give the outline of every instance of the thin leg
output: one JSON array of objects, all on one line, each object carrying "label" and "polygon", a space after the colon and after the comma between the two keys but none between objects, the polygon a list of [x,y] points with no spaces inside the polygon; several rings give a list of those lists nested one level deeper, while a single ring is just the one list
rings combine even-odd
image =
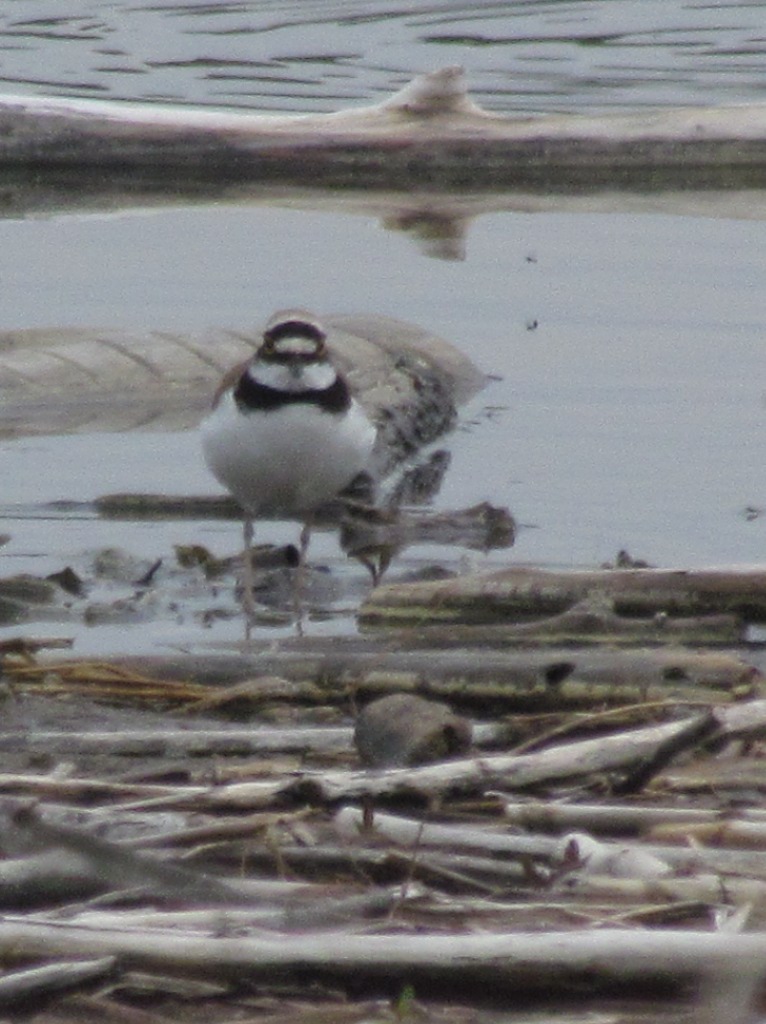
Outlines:
[{"label": "thin leg", "polygon": [[243,589],[243,606],[246,622],[246,634],[249,638],[249,629],[255,619],[256,611],[253,593],[254,583],[253,549],[254,531],[253,520],[247,517],[243,521],[243,539],[244,543],[242,583]]},{"label": "thin leg", "polygon": [[307,553],[310,541],[312,528],[312,519],[307,519],[304,523],[301,532],[299,542],[299,566],[303,566],[305,562],[305,558]]},{"label": "thin leg", "polygon": [[293,594],[293,605],[299,636],[303,631],[303,596],[306,579],[306,558],[311,537],[312,521],[309,517],[304,523],[300,534],[299,545],[299,559],[295,574]]}]

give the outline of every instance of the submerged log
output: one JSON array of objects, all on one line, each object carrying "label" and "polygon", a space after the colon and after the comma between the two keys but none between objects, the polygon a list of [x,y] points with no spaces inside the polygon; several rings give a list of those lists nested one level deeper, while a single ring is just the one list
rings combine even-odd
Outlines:
[{"label": "submerged log", "polygon": [[725,182],[734,168],[751,169],[753,179],[762,182],[766,143],[766,105],[686,109],[606,116],[560,115],[509,118],[485,112],[467,97],[462,68],[447,67],[418,78],[384,103],[331,114],[292,116],[266,115],[105,101],[11,96],[0,100],[0,166],[92,170],[120,175],[171,173],[186,180],[257,180],[332,186],[401,187],[403,182],[442,187],[515,185],[594,182],[634,177],[683,181],[687,188],[693,180]]}]

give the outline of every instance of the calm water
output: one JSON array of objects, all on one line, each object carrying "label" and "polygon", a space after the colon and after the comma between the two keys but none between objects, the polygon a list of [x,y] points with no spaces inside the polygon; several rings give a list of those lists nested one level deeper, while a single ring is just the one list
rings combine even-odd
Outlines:
[{"label": "calm water", "polygon": [[[523,525],[512,559],[544,565],[593,565],[613,558],[621,547],[656,564],[685,566],[760,561],[766,544],[766,518],[746,519],[746,506],[766,507],[763,467],[766,442],[766,228],[763,197],[690,196],[667,204],[616,194],[598,200],[507,198],[508,211],[481,217],[468,226],[464,260],[440,260],[375,216],[258,203],[171,208],[121,214],[0,220],[0,273],[3,328],[70,325],[203,330],[210,325],[254,326],[279,306],[296,303],[321,311],[377,311],[420,322],[462,346],[487,371],[502,377],[476,400],[453,439],[454,462],[437,504],[445,508],[488,500],[510,508]],[[0,73],[5,90],[323,111],[347,102],[376,100],[419,71],[455,61],[465,64],[479,101],[499,111],[611,109],[649,104],[721,103],[765,99],[766,4],[642,2],[416,3],[79,3],[62,15],[59,1],[16,0],[0,14]],[[29,439],[0,445],[3,506],[63,498],[85,499],[116,490],[216,491],[200,459],[195,435],[143,435]],[[120,543],[146,557],[166,556],[174,543],[201,540],[223,555],[239,540],[234,524],[126,524],[42,520],[21,516],[0,522],[13,539],[0,552],[0,573],[55,570],[102,544]],[[193,622],[82,636],[81,649],[187,642],[196,632]],[[314,550],[322,560],[338,558],[332,537],[322,536]],[[266,527],[268,540],[295,540],[294,525]],[[463,553],[449,550],[439,556],[457,566]],[[486,560],[499,565],[509,554],[497,552]],[[425,550],[410,553],[414,561],[433,557]]]}]

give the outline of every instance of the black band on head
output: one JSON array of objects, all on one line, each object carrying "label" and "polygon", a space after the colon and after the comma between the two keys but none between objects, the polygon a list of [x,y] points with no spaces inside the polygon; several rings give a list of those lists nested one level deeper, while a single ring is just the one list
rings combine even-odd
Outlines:
[{"label": "black band on head", "polygon": [[325,341],[325,333],[320,326],[309,321],[294,319],[286,319],[278,322],[264,332],[264,340],[274,343],[284,337],[291,336],[303,337],[315,341],[320,345]]}]

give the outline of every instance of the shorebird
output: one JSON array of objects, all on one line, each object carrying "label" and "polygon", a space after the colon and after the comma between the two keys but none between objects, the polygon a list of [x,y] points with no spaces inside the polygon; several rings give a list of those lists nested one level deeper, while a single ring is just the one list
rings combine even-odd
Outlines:
[{"label": "shorebird", "polygon": [[250,621],[254,616],[252,548],[255,518],[276,517],[302,520],[300,543],[299,575],[306,555],[314,511],[340,494],[367,466],[376,438],[376,429],[350,391],[345,377],[334,366],[327,347],[325,330],[313,314],[292,309],[276,313],[267,324],[260,344],[252,358],[234,367],[225,375],[215,395],[211,411],[201,424],[203,454],[210,470],[244,509],[244,604]]}]

